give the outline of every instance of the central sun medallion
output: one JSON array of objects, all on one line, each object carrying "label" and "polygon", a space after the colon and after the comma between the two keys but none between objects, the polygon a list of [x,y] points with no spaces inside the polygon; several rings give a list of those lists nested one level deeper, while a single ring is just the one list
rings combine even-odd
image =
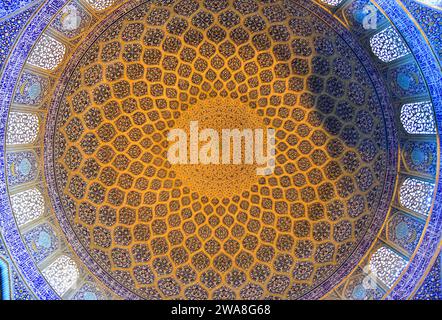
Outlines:
[{"label": "central sun medallion", "polygon": [[[262,117],[259,117],[255,110],[237,100],[226,98],[213,98],[199,103],[189,108],[176,122],[174,129],[181,128],[188,138],[189,149],[187,154],[189,159],[187,164],[177,164],[172,167],[178,178],[200,195],[220,200],[249,191],[252,185],[258,182],[257,170],[260,164],[255,161],[256,151],[255,144],[255,129],[265,130]],[[191,153],[200,153],[205,151],[201,148],[208,148],[206,144],[213,144],[212,153],[216,150],[216,155],[206,163],[201,163],[200,159],[195,163],[191,164]],[[200,131],[204,132],[205,129],[213,130],[215,140],[208,138],[198,142],[198,150],[190,150],[190,143],[193,138],[199,139]],[[238,163],[234,163],[233,158],[234,147],[238,146],[242,149]],[[238,130],[239,137],[235,142],[232,134],[232,130]],[[229,139],[229,149],[223,148],[223,142]],[[249,149],[251,153],[249,157],[253,161],[246,161],[246,153]],[[227,155],[230,161],[223,161],[223,155]],[[196,131],[191,133],[191,127]],[[231,134],[226,137],[226,131]],[[266,136],[261,142],[265,143]],[[234,141],[237,145],[233,146]]]},{"label": "central sun medallion", "polygon": [[[103,271],[97,272],[111,286],[118,286],[144,298],[232,298],[254,299],[267,297],[298,298],[320,286],[352,256],[372,224],[383,192],[388,156],[383,115],[375,89],[359,59],[345,41],[320,18],[294,1],[182,1],[147,2],[114,19],[113,24],[93,35],[89,44],[74,60],[72,70],[61,84],[64,94],[58,107],[53,143],[55,191],[54,199],[60,203],[59,219],[67,222],[79,244],[75,248],[89,265],[92,259]],[[248,162],[244,152],[237,163],[181,163],[171,163],[168,154],[175,141],[168,138],[173,130],[182,129],[189,142],[194,124],[198,137],[207,129],[215,130],[221,144],[223,130],[251,131],[255,138],[253,146],[257,152],[256,133],[274,131],[274,166],[269,174],[260,175],[256,172],[263,165]]]}]

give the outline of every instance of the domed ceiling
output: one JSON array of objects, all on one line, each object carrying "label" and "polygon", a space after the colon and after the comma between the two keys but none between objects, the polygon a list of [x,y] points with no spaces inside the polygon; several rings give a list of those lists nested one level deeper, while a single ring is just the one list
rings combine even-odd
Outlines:
[{"label": "domed ceiling", "polygon": [[[395,1],[338,1],[173,0],[155,1],[79,0],[75,1],[40,1],[37,5],[24,7],[17,19],[29,21],[0,65],[2,81],[2,125],[2,211],[0,215],[0,260],[6,276],[2,278],[2,298],[75,299],[403,299],[415,297],[440,252],[441,212],[438,188],[439,159],[438,118],[442,94],[438,49]],[[171,131],[181,130],[192,139],[191,126],[197,122],[200,130],[261,130],[273,133],[274,157],[271,171],[259,176],[259,164],[249,162],[171,163],[169,156]],[[16,276],[21,284],[21,298],[11,283]]]}]

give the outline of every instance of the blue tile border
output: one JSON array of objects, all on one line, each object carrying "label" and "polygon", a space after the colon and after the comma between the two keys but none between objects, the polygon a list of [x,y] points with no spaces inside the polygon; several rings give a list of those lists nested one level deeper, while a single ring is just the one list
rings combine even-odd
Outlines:
[{"label": "blue tile border", "polygon": [[413,298],[415,300],[442,300],[442,271],[441,267],[442,255],[439,256],[434,264],[431,269],[422,285],[416,293]]},{"label": "blue tile border", "polygon": [[441,35],[442,21],[442,11],[423,4],[419,3],[414,0],[401,0],[408,10],[412,13],[414,17],[420,25],[428,38],[440,62],[442,61],[442,39]]},{"label": "blue tile border", "polygon": [[[5,168],[5,131],[10,103],[11,103],[15,84],[24,65],[26,58],[35,42],[47,26],[52,16],[68,1],[62,0],[51,0],[44,4],[23,32],[15,47],[11,53],[10,57],[5,66],[0,83],[0,139],[1,143],[0,148],[0,167]],[[41,273],[27,250],[18,230],[10,205],[6,182],[6,178],[4,170],[0,170],[0,208],[0,228],[3,239],[13,261],[19,270],[23,278],[38,298],[44,300],[48,299],[53,300],[59,299],[59,297],[49,285]]]},{"label": "blue tile border", "polygon": [[[427,85],[435,111],[438,132],[442,131],[442,75],[439,63],[419,30],[403,9],[396,1],[386,0],[377,0],[378,3],[407,42],[421,70]],[[400,279],[392,289],[386,298],[395,300],[406,299],[411,295],[419,284],[427,269],[429,268],[436,257],[441,247],[442,225],[442,184],[438,183],[435,198],[433,202],[433,209],[422,239],[413,257],[407,266],[406,270]],[[442,169],[439,168],[438,176],[442,175]]]}]

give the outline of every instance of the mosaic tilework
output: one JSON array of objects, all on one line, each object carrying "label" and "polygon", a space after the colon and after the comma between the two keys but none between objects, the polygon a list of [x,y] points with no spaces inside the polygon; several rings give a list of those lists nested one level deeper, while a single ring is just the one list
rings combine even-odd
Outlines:
[{"label": "mosaic tilework", "polygon": [[389,240],[405,250],[410,254],[414,251],[420,237],[423,227],[422,223],[418,220],[410,216],[405,215],[398,213],[389,221],[388,226],[388,240]]},{"label": "mosaic tilework", "polygon": [[[351,42],[351,37],[349,35],[345,34],[343,34],[343,38],[344,37],[347,39],[345,40],[350,40]],[[361,253],[360,251],[361,254],[365,249],[366,251],[366,247],[362,247],[361,249]],[[373,235],[369,235],[368,237],[369,237]],[[341,275],[336,276],[338,277]],[[393,141],[392,143],[394,143]],[[329,285],[328,283],[327,285]],[[353,43],[352,44],[353,46]],[[318,294],[319,296],[319,293]]]},{"label": "mosaic tilework", "polygon": [[27,287],[18,273],[14,270],[12,273],[12,278],[13,294],[12,299],[15,300],[34,300],[34,298],[32,294]]},{"label": "mosaic tilework", "polygon": [[21,76],[18,86],[19,89],[17,91],[14,98],[14,102],[18,104],[35,105],[40,104],[47,94],[50,86],[50,81],[45,77],[30,73],[26,72]]},{"label": "mosaic tilework", "polygon": [[[30,8],[10,18],[0,22],[0,70],[1,70],[11,47],[15,40],[18,35],[28,20],[35,10],[37,6],[35,5]],[[0,19],[1,17],[1,8],[0,10]]]},{"label": "mosaic tilework", "polygon": [[403,156],[403,167],[405,167],[409,170],[433,176],[436,174],[437,166],[437,144],[433,142],[408,141],[402,144]]},{"label": "mosaic tilework", "polygon": [[0,18],[4,17],[13,13],[24,7],[32,3],[33,2],[39,2],[41,1],[31,0],[2,0],[0,3]]},{"label": "mosaic tilework", "polygon": [[385,293],[378,287],[374,288],[367,287],[365,283],[367,280],[367,275],[362,269],[358,268],[352,275],[349,280],[346,284],[343,291],[342,295],[344,299],[355,300],[380,300]]},{"label": "mosaic tilework", "polygon": [[[98,110],[96,107],[90,108],[87,105],[92,100],[98,107],[107,97],[94,93],[89,95],[89,90],[92,90],[91,85],[99,84],[99,79],[93,81],[94,83],[87,83],[89,87],[81,87],[79,90],[72,89],[72,106],[80,108],[84,103],[84,108],[81,109],[85,117],[69,118],[69,115],[75,115],[75,109],[68,113],[68,110],[62,109],[57,114],[67,115],[66,120],[63,115],[57,118],[56,126],[61,121],[66,124],[66,128],[61,127],[67,135],[64,136],[66,143],[62,146],[56,142],[54,145],[55,154],[60,155],[56,167],[60,174],[56,172],[57,186],[67,186],[66,197],[75,197],[75,199],[82,199],[76,203],[78,206],[78,222],[76,221],[78,228],[81,227],[84,232],[77,232],[77,234],[84,234],[84,237],[79,237],[86,249],[90,244],[92,255],[105,268],[113,272],[112,262],[118,268],[118,272],[125,268],[125,272],[131,270],[131,263],[133,266],[137,262],[138,248],[132,246],[135,241],[145,241],[153,248],[154,253],[169,253],[169,249],[163,245],[166,235],[162,236],[166,231],[163,231],[165,228],[175,228],[177,226],[176,219],[181,219],[177,212],[179,212],[176,200],[170,203],[170,216],[175,218],[170,218],[171,223],[156,219],[153,221],[152,237],[156,237],[150,241],[150,232],[146,229],[145,224],[142,224],[151,220],[144,215],[148,214],[149,208],[147,206],[141,206],[141,193],[139,191],[142,191],[149,196],[155,196],[155,189],[148,189],[139,182],[144,180],[142,171],[129,169],[129,172],[121,175],[117,183],[112,177],[107,176],[109,170],[115,170],[103,163],[99,164],[100,157],[93,159],[93,153],[94,143],[89,142],[90,133],[82,136],[84,125],[90,129],[92,134],[95,128],[98,128],[98,138],[93,138],[102,140],[99,142],[100,146],[106,145],[109,140],[100,125],[101,120],[91,123],[88,119],[91,119],[90,115]],[[347,97],[348,104],[354,107],[356,127],[351,127],[351,123],[347,123],[354,118],[345,116],[342,121],[345,124],[344,129],[341,131],[340,120],[335,121],[334,118],[324,115],[332,112],[331,104],[335,103],[333,99],[322,95],[317,98],[319,111],[325,116],[325,130],[336,135],[341,132],[341,138],[350,148],[359,145],[358,152],[366,163],[362,169],[359,163],[354,165],[354,168],[348,170],[356,173],[356,183],[361,190],[368,191],[369,196],[366,200],[362,196],[353,194],[352,188],[348,179],[339,180],[341,187],[337,187],[338,189],[333,206],[339,202],[339,205],[344,206],[340,199],[351,195],[348,206],[359,209],[349,210],[349,215],[356,220],[361,222],[355,222],[354,233],[362,236],[366,230],[362,231],[365,219],[371,219],[371,213],[378,208],[369,204],[376,203],[381,196],[383,186],[381,186],[382,180],[375,178],[371,171],[380,173],[379,176],[383,176],[384,156],[378,154],[377,148],[388,149],[383,147],[384,140],[383,133],[377,133],[378,131],[372,127],[374,123],[379,123],[381,120],[374,116],[374,114],[381,114],[382,112],[376,98],[370,98],[373,95],[371,87],[367,85],[368,81],[366,79],[376,75],[365,74],[361,65],[354,63],[353,67],[349,69],[354,71],[355,82],[349,83],[347,91],[343,89],[346,79],[349,79],[341,74],[339,78],[331,78],[327,81],[327,92],[335,98]],[[224,226],[224,222],[222,224],[223,228],[216,229],[215,236],[211,237],[209,233],[211,228],[215,228],[218,223],[217,212],[211,209],[212,205],[206,205],[204,199],[201,205],[195,197],[189,207],[203,206],[208,209],[204,209],[209,217],[207,222],[201,222],[201,214],[198,214],[196,210],[194,212],[196,220],[187,220],[190,217],[184,216],[183,219],[187,219],[184,225],[184,235],[176,236],[176,230],[166,236],[172,239],[178,237],[176,240],[171,241],[173,245],[181,245],[179,237],[184,237],[184,242],[193,241],[197,244],[188,246],[189,253],[181,246],[177,250],[172,248],[171,259],[180,266],[188,261],[188,256],[191,255],[191,265],[200,272],[204,283],[206,276],[209,277],[209,275],[200,271],[206,268],[206,255],[216,255],[213,265],[220,272],[213,275],[220,278],[224,276],[223,273],[228,271],[232,263],[232,258],[236,253],[235,249],[225,249],[226,255],[219,255],[217,247],[224,245],[225,246],[232,244],[232,246],[237,246],[237,241],[227,237],[230,236],[237,239],[241,237],[241,231],[238,232],[239,224],[235,227],[231,233],[227,229],[235,221],[233,217]],[[270,266],[274,255],[276,256],[284,250],[289,250],[294,242],[292,235],[282,236],[278,234],[275,248],[271,245],[265,246],[261,242],[272,243],[272,235],[268,236],[266,234],[271,233],[273,229],[266,227],[259,238],[248,233],[245,241],[257,242],[249,245],[244,246],[252,252],[259,245],[259,249],[257,251],[257,258],[268,263]],[[314,56],[313,61],[325,60],[324,56],[333,56],[333,51],[345,55],[347,62],[356,62],[355,56],[349,54],[349,49],[343,45],[341,38],[337,38],[332,32],[324,31],[323,34],[327,34],[327,38],[336,40],[327,40],[318,34],[321,32],[315,31],[317,36],[314,49],[321,54]],[[331,226],[328,222],[322,222],[314,225],[314,242],[309,242],[309,246],[314,246],[316,261],[323,263],[326,262],[331,264],[327,265],[331,269],[333,264],[331,256],[324,251],[331,252],[335,250],[335,246],[331,243],[316,245],[316,241],[329,239]],[[137,132],[136,124],[144,124],[144,118],[139,118],[137,115],[143,115],[139,113],[134,113],[134,124],[133,130],[128,131],[128,128],[122,123],[129,123],[126,120],[131,121],[127,116],[119,117],[116,121],[105,126],[116,126],[119,136],[132,145],[128,155],[135,158],[137,157],[132,150],[141,150],[147,146],[145,143],[147,140],[143,140],[139,147],[137,142],[139,139],[131,133]],[[142,265],[144,267],[135,266],[133,271],[134,277],[123,284],[135,288],[138,285],[138,290],[146,289],[146,285],[150,285],[152,281],[158,281],[159,290],[164,292],[162,296],[168,297],[176,295],[174,290],[171,294],[161,285],[161,280],[150,278],[149,261]],[[123,22],[125,30],[129,30],[122,33],[124,40],[134,41],[140,38],[144,29],[143,21],[146,20],[145,14],[143,11],[147,7],[141,6],[127,16],[130,16],[130,23],[125,21]],[[343,215],[334,232],[334,240],[340,245],[337,249],[337,260],[346,256],[347,252],[350,252],[350,246],[353,246],[353,243],[350,244],[347,241],[345,247],[343,244],[351,235],[346,233],[352,228],[350,222]],[[168,99],[175,99],[175,92],[169,92],[170,80],[167,77],[164,84],[157,76],[149,75],[149,70],[151,74],[156,73],[155,69],[148,69],[148,81],[151,83],[151,98],[155,104],[162,104],[156,97],[160,96],[159,91],[165,90]],[[127,202],[120,201],[117,197],[120,195],[110,196],[113,195],[116,189],[114,188],[108,193],[108,198],[105,200],[103,184],[92,182],[90,189],[85,185],[90,182],[85,182],[83,186],[83,181],[91,180],[92,176],[97,176],[100,166],[105,166],[102,172],[106,173],[101,175],[100,182],[109,187],[119,186],[122,190],[129,190],[133,184],[132,181],[136,179],[136,185],[127,196]],[[113,215],[113,210],[119,210],[120,219],[115,226],[105,225],[100,227],[96,226],[93,232],[93,239],[91,239],[92,233],[86,232],[87,225],[95,225],[95,213],[92,221],[92,216],[87,213],[95,210],[102,220]],[[281,278],[269,277],[268,288],[273,295],[282,294],[288,285],[288,277]],[[95,42],[97,45],[103,46],[102,61],[106,61],[106,63],[117,60],[113,54],[108,53],[109,43],[110,40],[115,41],[116,39],[106,34],[105,40],[100,39]],[[91,64],[83,77],[93,82],[90,74],[100,73],[97,70],[105,63],[95,64],[93,60],[84,58],[80,64]],[[108,67],[106,71],[107,81],[111,81],[114,88],[122,86],[126,87],[125,82],[114,82],[119,80],[119,72]],[[309,180],[315,184],[323,183],[322,172],[316,167],[311,172],[310,168],[301,166],[308,173]],[[298,59],[292,61],[293,68],[298,75],[308,75],[306,60]],[[176,30],[174,20],[168,21],[168,18],[154,20],[151,15],[146,16],[150,26],[168,23],[168,30]],[[282,56],[277,49],[284,48],[279,40],[273,51],[277,53],[272,60],[290,60],[290,49],[287,47],[287,55]],[[330,206],[328,202],[330,196],[326,195],[332,183],[322,184],[322,186],[327,186],[326,188],[322,187],[317,192],[324,203]],[[312,92],[317,93],[321,91],[317,82],[321,79],[312,76],[306,79]],[[258,214],[256,213],[259,207],[252,209],[249,213],[248,208],[252,206],[252,201],[248,206],[249,201],[245,196],[240,200],[244,211],[253,216]],[[226,212],[236,213],[233,201],[230,203],[223,200],[223,205],[216,206],[218,212],[222,210]],[[318,269],[325,273],[320,274],[315,270],[311,276],[299,279],[299,277],[292,278],[292,281],[306,281],[317,278],[319,282],[320,277],[323,277],[326,274],[324,269]],[[279,201],[275,206],[275,213],[282,214],[286,212],[288,213],[289,203]],[[327,167],[324,177],[338,177],[340,174],[331,162]],[[306,224],[297,220],[295,227],[295,237],[304,237],[305,231],[302,230]],[[305,259],[313,260],[313,256],[306,252],[305,246],[300,245],[295,250],[298,256],[302,255]],[[308,55],[314,51],[308,44],[295,46],[296,51]],[[316,214],[321,215],[319,206],[308,205],[310,219],[316,220]],[[199,230],[209,230],[204,232],[201,240],[193,235],[193,225],[205,224]],[[119,140],[112,144],[114,152],[118,153],[126,150],[125,142],[120,143]],[[265,202],[266,200],[255,200],[265,194],[265,191],[261,191],[261,195],[258,195],[258,186],[251,188],[254,194],[252,200],[255,203]],[[129,61],[140,61],[135,54],[129,56],[127,49],[123,54],[123,64]],[[326,31],[326,24],[312,15],[312,24],[316,24],[316,29],[321,30],[323,27]],[[172,54],[177,51],[174,44],[172,47],[167,40],[163,44],[163,50]],[[136,101],[134,97],[132,100],[125,100],[121,104],[123,111],[138,107],[128,105]],[[126,89],[122,87],[114,93],[116,100],[127,96]],[[204,56],[197,55],[195,68],[202,73],[203,70],[200,65],[204,62]],[[109,120],[115,119],[110,108],[114,108],[107,104],[104,106],[105,115]],[[238,55],[244,61],[250,58],[254,53],[244,53],[241,48],[249,48],[249,47],[240,47]],[[299,84],[293,84],[293,88],[278,90],[285,94],[293,93],[293,91],[300,91]],[[285,35],[275,36],[275,26],[271,24],[270,31],[275,43],[278,39],[285,39]],[[238,92],[231,90],[236,96],[241,96],[241,101],[246,101],[242,95],[247,88],[251,91],[253,88],[244,86],[242,91],[240,87]],[[310,145],[309,141],[301,142],[299,152],[307,155],[311,147],[304,148],[306,142]],[[235,189],[233,186],[235,181],[232,181],[225,185],[227,190],[225,196],[230,197],[229,193]],[[244,271],[247,269],[248,262],[243,262],[245,258],[237,258],[237,263]],[[267,48],[266,42],[254,39],[254,44],[257,48]],[[272,279],[280,279],[282,283],[280,290],[272,287]],[[201,95],[189,92],[189,96],[195,96],[197,104],[206,99]],[[274,9],[273,13],[276,16],[283,15],[276,11],[277,6],[268,6],[264,8],[269,12]],[[260,71],[260,77],[266,79],[265,81],[271,83],[273,80],[267,76],[267,71]],[[221,30],[220,40],[218,37],[210,36],[209,40],[219,42],[225,37],[222,33],[226,31]],[[203,196],[208,188],[209,180],[204,176],[204,182],[200,182],[200,185],[204,185]],[[285,72],[280,72],[276,66],[275,76],[282,80],[285,77]],[[199,250],[200,241],[204,243],[207,238],[207,244],[202,251],[205,255],[195,252]],[[313,202],[316,198],[305,194],[300,196],[307,202]],[[271,66],[273,62],[263,61],[262,56],[258,56],[261,66]],[[360,134],[373,135],[373,140],[370,137],[359,144]],[[220,178],[216,179],[216,190],[223,190],[223,184]],[[310,130],[310,119],[297,131]],[[71,172],[82,166],[82,174],[72,177]],[[221,280],[214,284],[205,285],[210,294]],[[209,194],[208,199],[213,205],[217,205],[220,199],[216,198],[211,198],[212,194]],[[183,43],[194,47],[196,44],[184,36]],[[230,51],[226,51],[221,43],[219,50],[222,55],[228,56]],[[139,79],[137,75],[129,69],[128,76],[130,79]],[[157,58],[149,58],[142,61],[151,66]],[[232,31],[233,42],[240,43],[236,31]],[[216,84],[213,92],[215,97],[216,90],[221,91],[220,95],[223,96],[222,85],[218,86]],[[312,144],[323,144],[317,139],[315,134],[310,140]],[[322,163],[327,161],[326,156],[316,155],[316,159],[322,159],[317,162]],[[88,198],[91,202],[86,202],[82,200],[84,193],[89,189]],[[72,215],[66,205],[63,208],[67,215],[74,217],[77,214],[73,213]],[[256,282],[259,277],[253,271],[251,272],[251,280]],[[292,298],[300,294],[295,288],[289,294]],[[149,164],[149,156],[143,156],[140,160],[146,164]],[[291,218],[279,219],[278,226],[282,221],[288,221],[283,223],[291,224]],[[295,133],[295,127],[287,124],[288,130],[292,130],[293,138],[297,133]],[[165,70],[170,70],[170,65],[167,62],[160,65]],[[233,74],[241,66],[225,69]],[[296,34],[307,43],[305,32]],[[221,63],[214,63],[216,60],[212,60],[212,65],[217,69],[221,68]],[[167,194],[169,199],[168,191],[166,189],[161,189],[162,199],[165,199],[164,195]],[[186,190],[174,189],[173,193],[186,194]],[[293,6],[293,11],[306,12],[301,7]],[[92,47],[85,56],[93,57],[94,55],[88,53],[95,52],[95,47]],[[260,101],[260,109],[271,108],[264,104],[263,99]],[[140,90],[135,91],[135,97],[144,95],[144,91]],[[175,77],[181,79],[186,73],[179,71]],[[141,216],[138,220],[135,220],[135,210],[138,209]],[[368,108],[366,109],[357,106],[362,106],[366,100],[370,100],[371,102],[367,104]],[[114,242],[110,242],[111,229],[114,228]],[[363,216],[361,209],[367,206],[367,216]],[[73,198],[66,198],[66,203],[75,203]],[[278,156],[284,157],[283,150],[278,149]],[[220,84],[222,84],[221,80],[226,82],[230,78],[223,76],[221,78]],[[244,113],[255,107],[255,101],[251,108],[244,108]],[[189,63],[191,59],[185,55],[180,62],[185,59]],[[199,188],[193,184],[188,187],[192,190]],[[153,48],[145,52],[155,55]],[[128,138],[120,134],[126,131],[130,132],[128,133]],[[114,249],[111,243],[120,245],[118,249]],[[138,81],[134,84],[144,84],[147,89],[147,83]],[[245,218],[238,219],[238,223],[245,223]],[[141,108],[145,109],[143,99],[140,101]],[[297,112],[309,113],[298,107]],[[314,69],[320,69],[319,63],[315,63]],[[301,180],[298,180],[298,186],[301,187],[304,185]],[[156,258],[153,260],[153,269],[156,268]],[[383,124],[379,124],[379,131],[383,131]],[[182,92],[187,92],[185,87],[179,87]],[[125,159],[123,154],[117,156],[118,159]],[[134,225],[133,233],[127,226]],[[162,6],[157,12],[166,12]],[[201,28],[201,23],[193,22],[196,26]],[[124,170],[123,166],[117,166],[117,170]],[[265,283],[267,276],[263,276],[261,281]],[[287,174],[293,174],[292,168],[287,171]],[[113,27],[108,29],[118,35]],[[131,44],[138,47],[133,48],[141,48],[141,44]],[[147,137],[150,133],[145,129],[144,134]],[[368,155],[370,149],[375,153],[373,155]],[[339,67],[342,66],[342,62],[334,64]],[[224,60],[221,57],[215,57],[224,63]],[[246,64],[245,73],[250,73]],[[80,156],[82,149],[87,154]],[[234,180],[243,180],[236,175]],[[224,25],[228,25],[233,22],[223,22]],[[291,96],[289,95],[284,96],[287,101]],[[64,158],[63,156],[63,149],[67,150]],[[82,165],[81,158],[87,159]],[[113,48],[115,48],[115,42],[110,43]],[[165,204],[157,207],[159,211]],[[151,167],[153,170],[159,169],[155,164],[155,168]],[[265,252],[271,252],[267,258]],[[164,273],[160,267],[158,273]],[[284,34],[289,31],[284,27]],[[247,259],[252,259],[252,256],[247,255]],[[297,18],[307,24],[306,20]],[[161,169],[171,172],[169,168]],[[267,224],[267,218],[263,218],[264,222]],[[278,227],[278,230],[284,230],[283,227]],[[130,250],[135,253],[131,255],[128,250]],[[211,53],[204,54],[207,58]],[[338,190],[346,189],[345,193]],[[208,83],[211,81],[211,77],[207,79]],[[255,230],[254,227],[249,227],[250,230]],[[360,239],[354,239],[355,244]],[[237,85],[240,86],[242,81],[239,81]],[[296,217],[302,213],[295,213]],[[198,86],[198,81],[195,82],[195,86]],[[299,122],[301,118],[295,117]],[[213,28],[208,31],[218,30]],[[70,80],[69,85],[75,80]],[[58,192],[63,192],[61,187]],[[150,204],[150,199],[145,204]],[[153,117],[151,121],[157,121]],[[178,171],[177,176],[180,177],[180,173]],[[70,181],[63,180],[72,178]],[[317,72],[323,74],[322,70]],[[313,265],[311,260],[309,266]],[[157,69],[160,73],[163,70]],[[100,85],[98,88],[105,88]],[[201,92],[205,91],[204,86]],[[171,195],[170,198],[173,198],[175,195]],[[100,210],[98,208],[97,205],[101,206]],[[374,146],[379,143],[379,147]],[[375,168],[369,169],[373,165]],[[178,10],[177,4],[175,10]],[[195,177],[198,173],[192,175]],[[291,198],[291,201],[294,201],[294,198]],[[273,254],[274,249],[277,252]],[[261,265],[256,266],[259,269]],[[124,65],[120,62],[121,67]],[[205,115],[208,111],[206,108]],[[190,47],[186,47],[188,51]],[[301,134],[304,138],[305,134]],[[376,159],[376,163],[372,161]],[[64,172],[68,172],[67,176]],[[284,183],[280,183],[284,187]],[[103,209],[108,208],[109,211]],[[256,230],[261,227],[259,225]],[[335,41],[336,45],[332,44]],[[136,162],[141,165],[141,162]],[[52,169],[47,169],[47,172]],[[82,185],[77,185],[77,182]],[[237,194],[239,198],[240,193]],[[373,115],[369,111],[373,112]],[[108,249],[111,246],[111,250]]]},{"label": "mosaic tilework", "polygon": [[[348,5],[344,10],[344,17],[351,27],[352,33],[360,36],[364,35],[367,31],[363,26],[363,22],[367,15],[364,8],[371,5],[371,0],[355,0]],[[373,27],[372,32],[376,32],[386,23],[386,19],[384,15],[378,10],[376,9],[374,18],[376,23]]]},{"label": "mosaic tilework", "polygon": [[[378,0],[379,4],[393,22],[404,37],[418,62],[423,74],[431,96],[436,115],[436,120],[439,130],[441,129],[442,119],[442,80],[439,73],[433,72],[440,69],[439,61],[434,56],[422,37],[419,31],[414,24],[396,2],[384,0]],[[415,288],[428,266],[438,247],[440,241],[442,218],[442,187],[439,183],[437,191],[432,214],[420,245],[417,250],[414,258],[400,280],[395,286],[386,299],[404,299],[408,297]]]},{"label": "mosaic tilework", "polygon": [[24,235],[25,241],[30,249],[33,256],[37,263],[41,262],[57,249],[59,247],[58,240],[56,234],[52,228],[49,224],[43,224],[29,231]]},{"label": "mosaic tilework", "polygon": [[404,97],[425,94],[426,90],[425,84],[418,67],[416,63],[409,63],[407,64],[398,66],[398,67],[390,69],[387,76],[391,89],[392,95],[396,97]]},{"label": "mosaic tilework", "polygon": [[32,151],[23,151],[19,152],[11,153],[7,155],[8,171],[8,182],[10,186],[14,186],[31,181],[37,177],[38,172],[36,160],[35,155]]},{"label": "mosaic tilework", "polygon": [[[416,152],[412,155],[414,158],[420,160],[417,162],[421,163],[421,161],[419,157],[416,158]],[[19,2],[16,3],[18,4],[22,3],[20,4],[31,2],[29,1],[21,1]],[[0,5],[0,10],[4,9],[2,5],[4,4],[4,0]],[[434,221],[432,222],[437,221],[437,216],[436,214],[434,219],[431,219]],[[413,1],[409,0],[411,1],[403,1],[404,3],[408,2],[412,3]],[[434,25],[430,20],[429,24],[432,26],[434,26]],[[439,107],[438,111],[440,111],[440,104],[435,106],[438,107]],[[0,185],[0,188],[3,192],[3,187],[4,186]],[[13,62],[19,64],[22,62],[18,61]],[[437,235],[429,235],[431,236],[435,238],[436,238]],[[3,160],[4,159],[0,159],[0,166]],[[437,213],[438,211],[439,209],[440,211],[440,207],[435,210]],[[438,85],[433,83],[433,90],[435,85],[437,86]],[[421,288],[424,292],[425,290],[423,288],[425,286],[421,286],[423,287]],[[0,198],[1,201],[3,202],[4,201],[3,198]],[[2,124],[1,122],[0,127],[3,127],[3,123]],[[24,296],[26,295],[26,291],[22,291],[24,292]],[[1,110],[2,114],[4,110],[2,108]],[[7,226],[10,227],[10,223],[8,223]],[[437,228],[433,228],[433,230],[438,230]],[[2,102],[1,104],[0,102],[0,106],[3,106]],[[4,133],[0,133],[0,136],[4,135],[2,134]],[[406,83],[402,81],[401,81],[402,84]],[[0,204],[3,208],[3,203]],[[356,294],[359,294],[359,291],[357,291]],[[439,96],[439,103],[440,101],[440,94]],[[430,274],[427,279],[427,281],[430,276]],[[7,1],[10,2],[15,2],[13,1]],[[440,56],[440,50],[439,53],[439,58]],[[1,13],[0,15],[0,20],[1,18]],[[3,153],[1,152],[0,152],[1,155]],[[436,99],[437,101],[437,97],[436,95]],[[440,115],[439,113],[439,117],[440,119]],[[439,191],[440,192],[441,192],[440,188]],[[92,297],[94,296],[90,296],[88,297]],[[29,42],[32,43],[32,41]],[[425,58],[426,57],[422,58],[425,59]],[[12,76],[15,77],[15,75]],[[21,59],[16,59],[19,60]],[[1,64],[0,67],[1,69]],[[440,266],[439,269],[440,271]],[[439,288],[440,290],[440,285]],[[1,25],[1,21],[0,23]]]},{"label": "mosaic tilework", "polygon": [[415,295],[413,299],[418,300],[442,300],[442,293],[441,260],[442,257],[439,255],[438,259],[437,259],[422,285],[419,289]]},{"label": "mosaic tilework", "polygon": [[77,2],[73,2],[63,8],[61,12],[57,15],[52,24],[52,27],[69,38],[74,38],[83,32],[89,25],[91,21],[91,17]]},{"label": "mosaic tilework", "polygon": [[438,56],[439,60],[442,60],[442,42],[441,38],[442,20],[442,12],[426,6],[422,4],[418,3],[413,0],[402,0],[403,3],[412,14],[417,21],[419,23],[429,39],[434,49]]},{"label": "mosaic tilework", "polygon": [[[6,190],[5,176],[5,172],[0,172],[0,206],[3,210],[0,211],[0,229],[4,240],[15,260],[15,262],[27,284],[39,299],[58,299],[59,297],[48,284],[37,268],[30,255],[25,248],[22,239],[17,231],[17,227],[13,218]],[[50,18],[57,12],[59,8],[66,3],[62,0],[49,0],[45,5],[44,10],[40,11],[36,14],[35,19],[30,22],[29,28],[24,29],[22,37],[17,41],[17,45],[12,54],[17,58],[9,60],[2,75],[2,86],[0,90],[2,98],[0,101],[0,137],[2,141],[5,136],[4,130],[8,113],[9,106],[12,100],[13,87],[18,80],[19,75],[27,56],[33,45],[43,30],[47,25]],[[2,147],[0,150],[0,167],[4,167],[4,159],[5,155]]]},{"label": "mosaic tilework", "polygon": [[99,289],[95,283],[91,282],[85,282],[87,283],[83,284],[73,298],[73,300],[108,300],[110,297],[104,293]]}]

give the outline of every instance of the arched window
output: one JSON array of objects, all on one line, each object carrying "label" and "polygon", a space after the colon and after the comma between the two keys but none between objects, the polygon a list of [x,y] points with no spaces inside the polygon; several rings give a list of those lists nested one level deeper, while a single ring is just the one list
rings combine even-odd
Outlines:
[{"label": "arched window", "polygon": [[28,113],[16,112],[12,112],[9,114],[7,131],[6,144],[28,144],[34,142],[38,134],[39,128],[39,120],[36,114]]},{"label": "arched window", "polygon": [[56,292],[61,296],[69,289],[73,286],[78,279],[79,275],[78,267],[74,261],[70,258],[66,256],[59,256],[53,263],[43,270],[43,274],[49,283]]},{"label": "arched window", "polygon": [[404,104],[401,109],[401,113],[400,118],[403,126],[407,133],[412,134],[435,134],[436,132],[435,124],[432,105],[430,102],[421,102],[415,103]]},{"label": "arched window", "polygon": [[34,189],[27,190],[13,195],[11,197],[11,204],[14,215],[19,226],[21,226],[41,216],[44,212],[44,199],[40,191],[34,188]]},{"label": "arched window", "polygon": [[320,1],[331,6],[336,6],[340,4],[343,0],[322,0]]},{"label": "arched window", "polygon": [[371,256],[369,264],[371,272],[380,280],[389,287],[391,287],[397,279],[407,264],[406,260],[390,249],[386,247],[381,247],[376,250],[374,254]]},{"label": "arched window", "polygon": [[402,184],[400,188],[399,197],[400,204],[404,207],[418,213],[426,215],[431,206],[434,189],[434,184],[427,182],[411,178],[407,178]]},{"label": "arched window", "polygon": [[53,38],[46,35],[43,35],[34,47],[28,60],[29,64],[48,70],[52,70],[56,68],[60,64],[63,59],[64,55],[66,51],[66,47],[61,43]]},{"label": "arched window", "polygon": [[370,45],[373,52],[378,58],[384,62],[390,62],[400,58],[408,54],[409,50],[397,33],[392,27],[389,27],[384,30],[374,35],[370,40]]},{"label": "arched window", "polygon": [[415,1],[423,4],[426,5],[439,8],[440,9],[442,9],[442,0],[415,0]]},{"label": "arched window", "polygon": [[103,10],[111,6],[115,1],[116,0],[86,0],[87,3],[91,5],[94,9],[98,11]]}]

